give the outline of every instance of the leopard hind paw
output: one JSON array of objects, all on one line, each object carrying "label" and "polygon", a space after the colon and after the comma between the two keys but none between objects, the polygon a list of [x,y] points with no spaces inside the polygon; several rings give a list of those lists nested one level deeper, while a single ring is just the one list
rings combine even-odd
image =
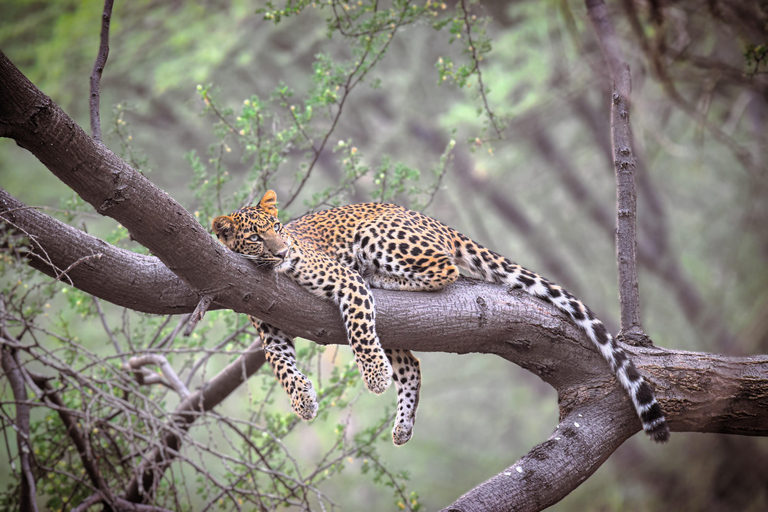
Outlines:
[{"label": "leopard hind paw", "polygon": [[307,381],[305,384],[297,385],[291,395],[291,404],[294,411],[302,420],[309,421],[315,418],[318,410],[318,406],[316,393],[311,382]]}]

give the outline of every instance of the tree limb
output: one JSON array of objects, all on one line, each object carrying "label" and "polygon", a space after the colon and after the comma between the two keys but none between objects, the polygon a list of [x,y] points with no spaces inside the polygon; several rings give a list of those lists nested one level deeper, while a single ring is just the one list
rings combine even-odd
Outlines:
[{"label": "tree limb", "polygon": [[21,369],[15,356],[14,351],[3,343],[0,347],[0,354],[2,361],[2,369],[11,386],[15,402],[16,414],[15,422],[18,454],[21,474],[18,501],[20,512],[36,512],[38,508],[35,500],[36,492],[36,482],[32,468],[31,456],[33,449],[30,440],[30,408]]},{"label": "tree limb", "polygon": [[113,0],[105,0],[102,18],[102,23],[100,37],[100,46],[90,79],[90,96],[89,105],[90,111],[91,129],[94,139],[100,141],[101,139],[101,131],[99,111],[100,93],[100,82],[102,75],[109,53],[109,29],[113,4]]},{"label": "tree limb", "polygon": [[[33,208],[27,207],[0,187],[0,232],[11,230],[29,238],[27,258],[32,267],[58,280],[64,269],[68,269],[63,283],[74,283],[77,288],[118,305],[142,312],[158,314],[178,314],[192,311],[199,300],[198,296],[157,258],[142,255],[118,248],[48,216]],[[90,258],[78,266],[73,263],[100,253],[101,258]]]},{"label": "tree limb", "polygon": [[613,86],[613,92],[611,108],[611,136],[617,184],[617,211],[618,215],[616,237],[616,243],[618,258],[620,306],[621,312],[621,335],[629,335],[650,341],[643,331],[640,318],[640,306],[637,261],[636,215],[637,199],[634,174],[635,168],[632,146],[632,138],[629,120],[631,85],[630,73],[603,0],[586,0],[586,7],[609,71]]},{"label": "tree limb", "polygon": [[[148,384],[160,382],[167,385],[179,394],[182,399],[186,399],[191,395],[186,386],[181,380],[165,356],[158,354],[145,354],[145,355],[133,357],[125,364],[125,369],[136,372],[141,384]],[[155,365],[161,367],[162,375],[156,374],[160,381],[148,381],[142,371],[146,365]],[[163,378],[167,379],[169,383],[162,382]]]}]

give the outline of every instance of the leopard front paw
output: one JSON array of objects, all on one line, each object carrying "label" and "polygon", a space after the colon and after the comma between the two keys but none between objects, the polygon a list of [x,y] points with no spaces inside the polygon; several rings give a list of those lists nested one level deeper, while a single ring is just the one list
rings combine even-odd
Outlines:
[{"label": "leopard front paw", "polygon": [[296,387],[291,395],[291,404],[293,409],[299,417],[306,421],[314,419],[317,413],[318,405],[315,391],[311,382],[307,381],[305,384],[296,386]]},{"label": "leopard front paw", "polygon": [[380,358],[374,361],[368,362],[361,364],[358,360],[358,366],[365,382],[367,388],[375,394],[380,394],[387,390],[391,383],[393,371],[391,366],[383,353]]}]

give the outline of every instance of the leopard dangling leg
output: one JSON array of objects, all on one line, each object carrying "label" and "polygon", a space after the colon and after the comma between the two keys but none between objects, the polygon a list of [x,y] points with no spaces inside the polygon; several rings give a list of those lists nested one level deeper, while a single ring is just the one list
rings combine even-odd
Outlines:
[{"label": "leopard dangling leg", "polygon": [[316,393],[310,380],[299,371],[296,365],[295,349],[292,338],[279,329],[263,322],[253,316],[248,317],[259,333],[263,341],[266,359],[269,363],[275,375],[291,398],[291,405],[296,414],[304,420],[312,420],[316,415],[318,407]]},{"label": "leopard dangling leg", "polygon": [[420,364],[418,359],[408,350],[385,349],[386,354],[393,369],[393,380],[396,386],[398,395],[397,408],[397,413],[392,434],[394,444],[399,446],[405,444],[411,437],[418,405],[421,381]]}]

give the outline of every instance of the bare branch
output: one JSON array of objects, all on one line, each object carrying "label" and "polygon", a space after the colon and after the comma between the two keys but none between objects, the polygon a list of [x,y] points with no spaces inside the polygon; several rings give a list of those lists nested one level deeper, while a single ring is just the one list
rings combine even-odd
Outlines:
[{"label": "bare branch", "polygon": [[103,501],[104,497],[100,492],[96,492],[84,500],[78,505],[72,509],[72,512],[85,512],[91,507]]},{"label": "bare branch", "polygon": [[240,356],[198,391],[186,398],[174,412],[176,423],[165,435],[160,446],[147,453],[138,468],[136,475],[126,488],[125,499],[134,503],[140,502],[145,493],[155,488],[156,483],[177,455],[182,439],[173,431],[187,431],[200,415],[216,406],[259,369],[266,362],[260,339],[255,342]]},{"label": "bare branch", "polygon": [[44,394],[42,398],[45,403],[53,406],[52,409],[56,410],[65,428],[67,433],[75,447],[91,482],[95,488],[99,490],[100,495],[106,497],[109,501],[112,497],[112,494],[103,477],[96,463],[89,453],[88,442],[78,426],[78,422],[76,418],[72,416],[58,393],[50,383],[50,379],[44,376],[28,371],[33,382],[42,390]]},{"label": "bare branch", "polygon": [[36,483],[32,469],[31,455],[33,450],[30,440],[30,409],[22,371],[14,355],[14,351],[3,344],[0,348],[3,372],[10,383],[15,402],[16,412],[15,426],[21,475],[18,501],[21,512],[38,511],[35,499],[36,491]]},{"label": "bare branch", "polygon": [[[147,354],[142,356],[132,357],[128,362],[126,366],[127,370],[136,372],[138,378],[143,373],[137,371],[150,364],[160,366],[162,373],[161,379],[163,376],[169,381],[168,385],[178,393],[182,399],[186,399],[190,396],[190,392],[178,376],[168,361],[164,356],[157,354]],[[150,381],[144,376],[140,382],[146,384],[155,383]]]},{"label": "bare branch", "polygon": [[586,0],[586,7],[609,71],[613,86],[611,113],[611,134],[615,168],[617,180],[617,211],[618,215],[616,236],[619,276],[619,288],[621,312],[621,335],[637,336],[637,341],[649,342],[642,329],[640,318],[639,288],[637,270],[636,214],[637,202],[634,173],[635,167],[629,118],[631,87],[629,68],[624,58],[612,24],[608,16],[607,8],[602,0]]},{"label": "bare branch", "polygon": [[90,98],[89,103],[92,135],[95,140],[101,141],[101,130],[99,113],[100,105],[100,81],[109,53],[109,29],[113,4],[113,0],[105,0],[104,5],[100,38],[100,46],[90,79]]}]

